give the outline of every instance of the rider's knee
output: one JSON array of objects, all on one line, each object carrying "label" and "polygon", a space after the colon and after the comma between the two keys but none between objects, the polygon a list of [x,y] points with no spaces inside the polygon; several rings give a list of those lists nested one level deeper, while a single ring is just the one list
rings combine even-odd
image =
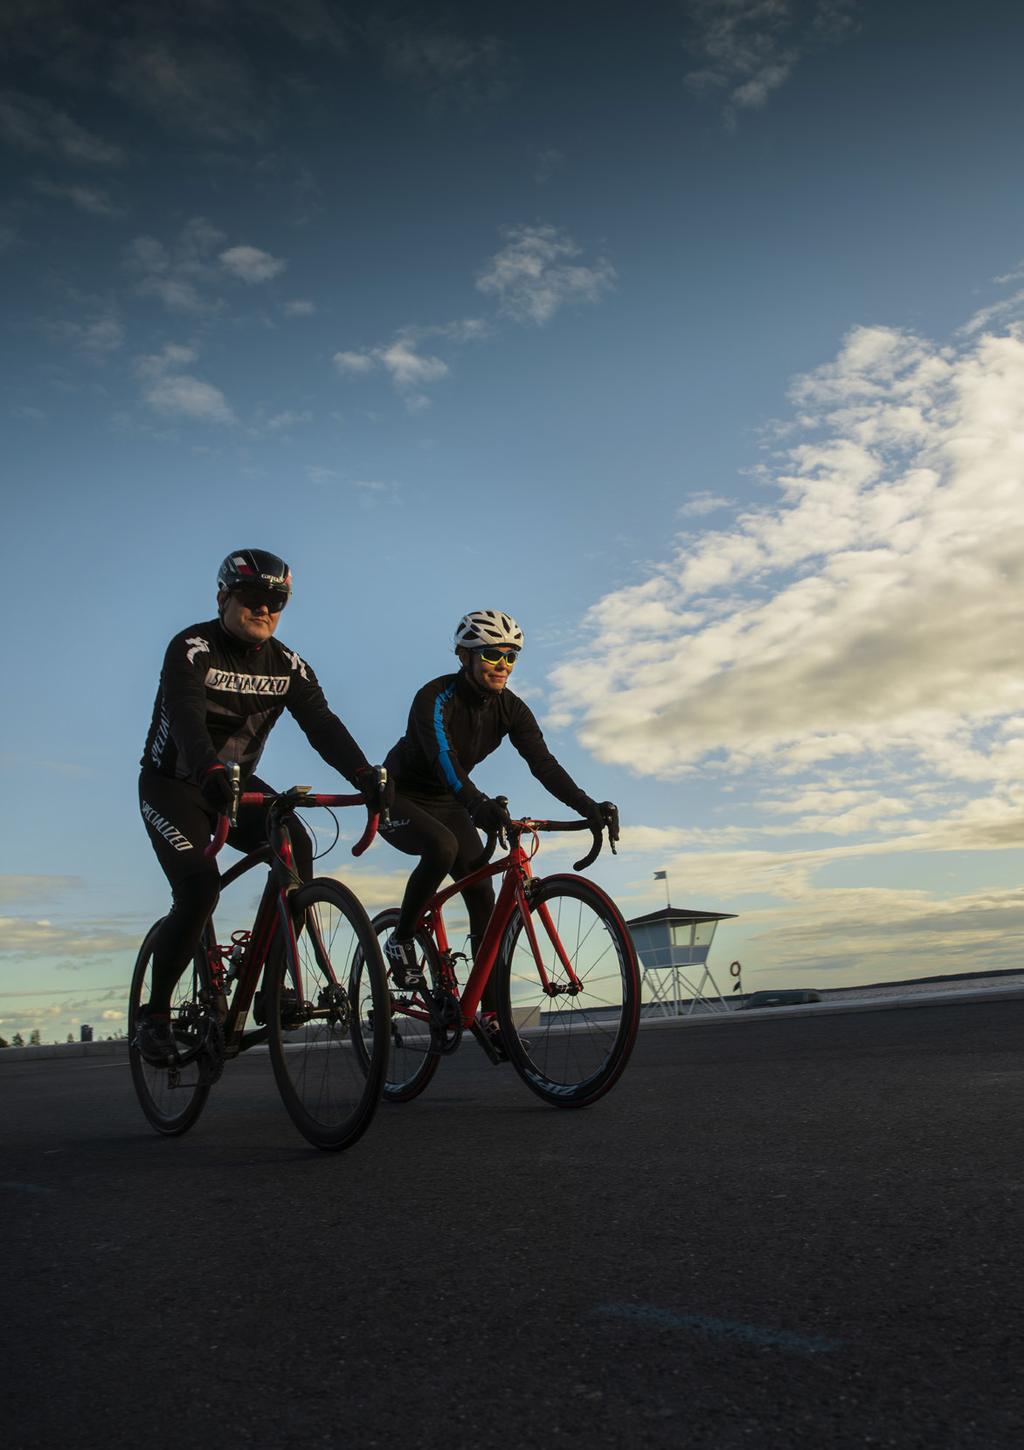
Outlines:
[{"label": "rider's knee", "polygon": [[174,888],[173,895],[175,908],[189,914],[203,915],[204,919],[215,909],[219,898],[220,890],[219,874],[215,870],[211,872],[198,872],[177,883]]},{"label": "rider's knee", "polygon": [[430,866],[438,871],[442,876],[450,873],[458,855],[458,843],[453,833],[446,830],[440,833],[431,841],[429,849],[424,853],[423,859]]}]

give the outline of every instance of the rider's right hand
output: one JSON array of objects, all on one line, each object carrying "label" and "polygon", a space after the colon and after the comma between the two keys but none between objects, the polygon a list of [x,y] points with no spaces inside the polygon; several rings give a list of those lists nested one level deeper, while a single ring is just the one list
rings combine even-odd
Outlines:
[{"label": "rider's right hand", "polygon": [[355,782],[368,806],[384,818],[388,817],[394,805],[396,790],[395,782],[390,773],[378,766],[371,766],[364,768],[355,775]]},{"label": "rider's right hand", "polygon": [[200,789],[207,803],[220,814],[228,814],[231,810],[234,798],[233,787],[225,765],[218,762],[201,771],[199,778]]},{"label": "rider's right hand", "polygon": [[473,824],[489,836],[507,828],[511,820],[506,804],[502,798],[491,798],[484,796],[478,802],[472,813]]}]

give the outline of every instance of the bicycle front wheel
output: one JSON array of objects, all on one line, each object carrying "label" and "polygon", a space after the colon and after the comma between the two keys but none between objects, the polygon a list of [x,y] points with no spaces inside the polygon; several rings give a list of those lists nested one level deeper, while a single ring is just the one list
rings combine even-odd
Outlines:
[{"label": "bicycle front wheel", "polygon": [[153,1066],[143,1059],[135,1043],[136,1020],[139,1008],[149,1002],[152,988],[152,947],[163,921],[157,921],[146,935],[135,964],[130,990],[127,1027],[131,1076],[143,1113],[157,1131],[166,1137],[184,1134],[197,1121],[209,1095],[210,1083],[203,1069],[202,1046],[209,1029],[208,1013],[204,1003],[209,1000],[207,963],[203,946],[197,951],[194,961],[179,979],[172,996],[171,1013],[172,1029],[180,1056],[190,1060],[168,1067]]},{"label": "bicycle front wheel", "polygon": [[[319,878],[295,891],[291,897],[293,919],[300,924],[294,953],[279,926],[274,952],[266,970],[270,1053],[277,1084],[287,1110],[301,1133],[318,1148],[338,1150],[351,1146],[367,1128],[381,1096],[387,1059],[387,1028],[389,1009],[384,966],[370,921],[355,895],[339,882]],[[382,1031],[372,1037],[363,1055],[356,1052],[352,1038],[356,1009],[350,986],[356,958],[363,962],[363,986]]]},{"label": "bicycle front wheel", "polygon": [[[402,1103],[410,1101],[424,1090],[437,1070],[441,1058],[431,1050],[430,1005],[424,992],[410,992],[395,987],[389,978],[391,993],[391,1012],[387,1035],[389,1044],[388,1061],[383,1095],[386,1102]],[[374,1015],[372,1001],[365,989],[363,964],[360,958],[353,974],[353,1000],[359,1004],[353,1036],[357,1052],[367,1060],[379,1033],[379,1024]],[[435,944],[427,932],[420,930],[415,935],[417,958],[422,966],[429,990],[440,986],[440,965]],[[399,911],[393,908],[379,913],[371,923],[381,945],[393,931],[399,918]]]},{"label": "bicycle front wheel", "polygon": [[531,896],[531,921],[536,941],[535,953],[522,915],[517,911],[506,929],[499,951],[496,985],[499,1020],[509,1058],[530,1089],[553,1105],[575,1107],[591,1104],[611,1088],[624,1070],[636,1039],[641,991],[634,943],[616,906],[604,892],[584,878],[567,875],[539,879]]}]

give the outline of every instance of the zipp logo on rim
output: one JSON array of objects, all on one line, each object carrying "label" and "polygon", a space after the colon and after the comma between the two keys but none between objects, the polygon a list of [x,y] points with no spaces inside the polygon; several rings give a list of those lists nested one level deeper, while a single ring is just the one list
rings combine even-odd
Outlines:
[{"label": "zipp logo on rim", "polygon": [[286,676],[268,676],[247,674],[211,668],[206,672],[205,685],[212,689],[263,696],[282,696],[288,693],[290,678]]}]

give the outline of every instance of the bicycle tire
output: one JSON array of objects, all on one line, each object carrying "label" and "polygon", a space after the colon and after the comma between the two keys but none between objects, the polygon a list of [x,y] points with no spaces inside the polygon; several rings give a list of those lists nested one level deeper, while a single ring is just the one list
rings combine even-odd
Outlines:
[{"label": "bicycle tire", "polygon": [[[178,1069],[154,1066],[143,1059],[135,1043],[136,1018],[139,1007],[149,1001],[153,942],[162,923],[163,918],[151,927],[142,944],[133,971],[129,996],[127,1028],[131,1077],[142,1110],[151,1125],[163,1136],[179,1136],[192,1127],[201,1113],[209,1095],[211,1084],[203,1080],[199,1061],[194,1061]],[[200,999],[209,987],[206,953],[200,946],[191,965],[179,979],[172,997],[172,1021],[175,1038],[185,1050],[196,1045],[199,1025],[206,1017]]]},{"label": "bicycle tire", "polygon": [[[517,911],[506,928],[499,950],[496,983],[497,1008],[504,1044],[513,1065],[529,1088],[551,1105],[580,1108],[594,1102],[613,1086],[625,1068],[634,1045],[639,1022],[640,982],[634,942],[611,898],[589,881],[569,874],[539,879],[531,895],[531,918],[549,983],[562,991],[550,996],[542,984],[521,913]],[[582,989],[575,995],[566,990],[571,982],[544,922],[548,916]]]},{"label": "bicycle tire", "polygon": [[[291,899],[293,911],[304,923],[293,954],[290,940],[283,941],[280,925],[264,976],[271,1060],[279,1092],[296,1128],[318,1148],[337,1151],[352,1146],[370,1124],[382,1091],[387,1060],[387,1024],[389,1009],[384,966],[369,918],[355,895],[340,882],[321,877],[297,889]],[[386,1026],[383,1035],[370,1043],[366,1060],[359,1058],[352,1041],[353,1003],[349,986],[356,953],[363,959],[365,983],[376,1019]]]},{"label": "bicycle tire", "polygon": [[[414,996],[395,988],[388,975],[391,1005],[388,1039],[388,1058],[383,1095],[385,1101],[391,1103],[407,1103],[423,1092],[435,1074],[440,1062],[439,1055],[428,1051],[430,1036],[428,1024],[410,1014],[409,1007],[426,1013],[427,1007],[419,993]],[[415,935],[417,950],[431,988],[440,985],[440,962],[434,940],[426,931],[420,930]],[[374,1036],[374,1023],[367,1020],[363,990],[360,983],[361,964],[356,962],[353,995],[360,1006],[352,1036],[357,1050],[366,1056],[367,1048],[363,1041],[363,1033]],[[389,937],[399,919],[399,910],[391,908],[373,917],[372,925],[379,944]]]}]

